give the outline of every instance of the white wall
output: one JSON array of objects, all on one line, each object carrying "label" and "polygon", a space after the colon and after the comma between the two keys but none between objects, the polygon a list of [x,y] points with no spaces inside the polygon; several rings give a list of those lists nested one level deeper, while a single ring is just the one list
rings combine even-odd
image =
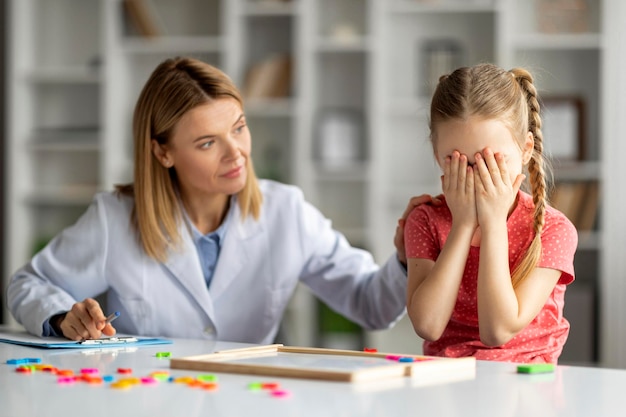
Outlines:
[{"label": "white wall", "polygon": [[626,2],[622,0],[602,0],[606,2],[604,21],[606,29],[606,44],[602,82],[602,92],[605,97],[602,118],[604,142],[601,147],[604,161],[603,172],[604,185],[601,201],[601,220],[604,224],[603,245],[601,265],[601,303],[600,307],[601,343],[600,359],[603,366],[626,368],[626,217],[623,212],[626,207],[626,173],[624,169],[624,161],[626,154],[626,49]]}]

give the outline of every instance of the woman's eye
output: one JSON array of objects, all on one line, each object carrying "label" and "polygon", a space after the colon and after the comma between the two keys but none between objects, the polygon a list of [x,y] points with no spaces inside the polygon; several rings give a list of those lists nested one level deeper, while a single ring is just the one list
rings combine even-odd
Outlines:
[{"label": "woman's eye", "polygon": [[235,130],[238,134],[242,132],[246,126],[246,124],[241,124],[243,125],[238,126]]},{"label": "woman's eye", "polygon": [[212,140],[210,141],[208,141],[201,144],[200,147],[204,149],[211,147],[214,143],[214,141]]}]

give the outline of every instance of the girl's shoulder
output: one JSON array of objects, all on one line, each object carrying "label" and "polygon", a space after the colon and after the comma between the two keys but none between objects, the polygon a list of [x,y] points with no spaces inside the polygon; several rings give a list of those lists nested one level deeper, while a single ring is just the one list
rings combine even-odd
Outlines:
[{"label": "girl's shoulder", "polygon": [[[575,229],[574,224],[560,211],[548,204],[546,204],[545,221],[544,223],[546,227],[550,226],[561,225],[567,228]],[[524,191],[520,191],[519,196],[518,207],[519,207],[531,216],[534,214],[535,208],[532,196]]]},{"label": "girl's shoulder", "polygon": [[451,222],[451,213],[447,204],[444,195],[437,196],[442,203],[437,205],[430,203],[421,204],[413,208],[408,217],[411,222],[424,222],[431,223],[435,222],[438,223],[444,221]]}]

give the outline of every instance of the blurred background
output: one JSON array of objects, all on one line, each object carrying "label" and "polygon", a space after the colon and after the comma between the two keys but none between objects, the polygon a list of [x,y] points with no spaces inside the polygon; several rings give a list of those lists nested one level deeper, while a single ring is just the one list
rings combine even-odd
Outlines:
[{"label": "blurred background", "polygon": [[[622,77],[624,40],[621,27],[626,19],[626,8],[620,0],[4,0],[2,9],[2,73],[0,158],[3,166],[0,212],[4,217],[0,237],[3,283],[56,233],[77,219],[96,192],[132,180],[131,117],[137,94],[153,68],[166,57],[188,54],[220,67],[231,76],[246,96],[246,112],[253,138],[253,155],[258,175],[301,186],[307,196],[354,245],[365,248],[381,263],[394,254],[393,239],[396,222],[412,195],[439,193],[439,172],[432,159],[427,122],[429,99],[439,76],[459,66],[491,61],[506,68],[524,66],[534,73],[543,103],[546,145],[554,164],[552,203],[568,215],[579,230],[580,242],[576,258],[577,279],[567,290],[565,314],[573,326],[561,362],[626,368],[626,330],[621,319],[626,313],[624,220],[619,212],[625,197],[605,190],[624,188],[618,150],[625,150],[619,135],[626,127],[618,110],[625,108]],[[421,353],[421,343],[406,319],[387,332],[366,332],[313,299],[305,288],[299,288],[287,313],[281,337],[289,344],[350,348],[374,347],[386,351]],[[3,304],[1,322],[16,326]]]}]

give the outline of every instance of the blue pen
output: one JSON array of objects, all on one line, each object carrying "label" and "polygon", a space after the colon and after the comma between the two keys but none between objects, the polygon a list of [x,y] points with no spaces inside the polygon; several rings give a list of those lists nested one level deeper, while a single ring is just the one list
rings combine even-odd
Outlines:
[{"label": "blue pen", "polygon": [[120,312],[116,311],[117,312],[112,313],[108,316],[107,317],[105,321],[105,325],[110,323],[116,319],[120,316]]}]

